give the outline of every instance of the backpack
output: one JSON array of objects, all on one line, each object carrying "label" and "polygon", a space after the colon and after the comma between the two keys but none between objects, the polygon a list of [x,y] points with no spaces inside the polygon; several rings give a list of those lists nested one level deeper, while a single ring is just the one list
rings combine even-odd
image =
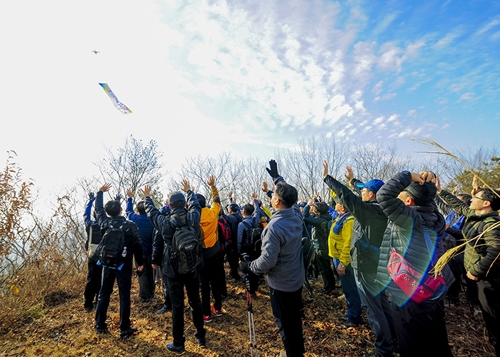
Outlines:
[{"label": "backpack", "polygon": [[87,244],[87,249],[88,257],[92,259],[94,255],[94,254],[97,249],[102,238],[99,225],[96,223],[94,223],[89,226],[89,230]]},{"label": "backpack", "polygon": [[178,226],[176,220],[171,221],[175,228],[172,241],[172,250],[170,258],[173,265],[178,274],[186,274],[195,272],[201,261],[201,252],[202,246],[200,240],[200,238],[192,224],[190,215],[188,213],[187,218],[188,224],[183,226]]},{"label": "backpack", "polygon": [[120,270],[123,268],[125,259],[127,255],[127,248],[125,245],[125,239],[124,222],[111,221],[98,246],[94,254],[94,260],[97,260],[97,265],[101,265],[110,268]]},{"label": "backpack", "polygon": [[224,216],[220,216],[218,222],[217,234],[221,249],[223,252],[227,244],[228,245],[232,244],[231,229],[231,228],[228,221],[227,220]]},{"label": "backpack", "polygon": [[251,254],[260,255],[262,243],[261,240],[262,228],[258,227],[251,227],[247,222],[243,221],[242,222],[247,228],[245,236],[243,238],[242,247],[242,251]]}]

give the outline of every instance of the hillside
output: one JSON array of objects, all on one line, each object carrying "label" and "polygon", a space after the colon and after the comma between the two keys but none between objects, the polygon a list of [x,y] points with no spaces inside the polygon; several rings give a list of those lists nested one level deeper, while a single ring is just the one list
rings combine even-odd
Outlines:
[{"label": "hillside", "polygon": [[[131,323],[138,328],[137,334],[125,341],[119,340],[118,315],[118,294],[115,287],[108,314],[111,335],[102,337],[95,334],[93,327],[95,314],[86,312],[82,305],[82,291],[61,291],[46,298],[43,315],[37,318],[28,317],[21,323],[2,327],[0,338],[0,356],[43,356],[64,357],[77,356],[156,357],[170,355],[165,348],[166,342],[171,340],[171,314],[158,315],[154,312],[161,304],[159,286],[157,292],[158,299],[150,303],[142,303],[138,297],[138,284],[133,280]],[[306,343],[306,356],[336,356],[355,357],[373,351],[372,334],[367,325],[360,328],[345,328],[340,325],[339,317],[345,314],[346,302],[341,296],[325,296],[320,294],[321,284],[316,280],[313,285],[318,293],[314,300],[304,291],[305,310],[304,331]],[[224,315],[207,324],[207,349],[198,349],[188,307],[185,312],[186,356],[250,356],[248,345],[248,317],[243,285],[228,278],[228,298],[223,302]],[[486,357],[494,355],[491,347],[485,340],[485,330],[481,315],[472,313],[463,296],[460,305],[447,307],[447,323],[450,342],[456,357]],[[283,347],[271,313],[267,287],[265,283],[260,287],[257,299],[253,300],[254,315],[259,356],[277,356]]]}]

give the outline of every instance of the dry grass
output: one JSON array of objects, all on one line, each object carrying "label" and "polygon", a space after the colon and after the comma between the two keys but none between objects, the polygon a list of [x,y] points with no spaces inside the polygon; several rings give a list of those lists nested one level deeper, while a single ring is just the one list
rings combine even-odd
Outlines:
[{"label": "dry grass", "polygon": [[[74,275],[66,275],[67,282],[48,290],[49,283],[43,284],[44,279],[51,279],[50,272],[32,272],[33,280],[25,279],[24,291],[3,297],[3,310],[1,318],[0,356],[52,356],[56,357],[83,356],[155,357],[166,355],[165,343],[171,340],[171,314],[158,315],[154,313],[161,305],[159,286],[157,292],[158,299],[150,303],[141,303],[138,297],[138,284],[134,278],[132,297],[132,324],[140,330],[136,335],[124,341],[119,339],[119,311],[118,294],[115,289],[108,313],[108,324],[112,335],[102,337],[94,332],[94,314],[85,312],[83,304],[84,271]],[[345,314],[346,304],[342,297],[318,295],[312,300],[304,291],[305,310],[304,331],[306,350],[306,356],[360,356],[373,350],[373,336],[367,325],[360,328],[343,328],[337,318]],[[250,356],[248,345],[247,303],[242,296],[245,290],[242,283],[237,283],[228,278],[229,297],[223,303],[224,315],[206,324],[208,349],[201,349],[197,347],[189,310],[186,309],[185,328],[187,356]],[[462,296],[461,305],[447,308],[447,321],[450,343],[456,357],[494,356],[492,348],[486,341],[486,332],[481,316],[473,314]],[[256,332],[259,356],[277,356],[283,347],[272,316],[268,295],[268,288],[265,283],[259,288],[258,298],[253,301]],[[20,297],[27,292],[28,281],[33,281],[30,298],[38,297],[28,304],[29,299]],[[312,283],[316,291],[321,290],[320,283],[316,281]],[[46,296],[40,297],[42,290]],[[10,313],[4,314],[5,308]]]}]

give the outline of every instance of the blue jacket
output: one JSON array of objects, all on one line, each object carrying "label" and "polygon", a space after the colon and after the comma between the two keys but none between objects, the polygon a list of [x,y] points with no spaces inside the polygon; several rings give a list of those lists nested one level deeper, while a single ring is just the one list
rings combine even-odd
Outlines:
[{"label": "blue jacket", "polygon": [[261,211],[257,200],[254,200],[254,204],[255,210],[251,217],[244,217],[238,225],[237,244],[237,248],[239,253],[243,253],[242,250],[242,243],[244,238],[248,233],[249,228],[242,222],[246,222],[249,226],[253,228],[258,226],[260,218]]},{"label": "blue jacket", "polygon": [[143,254],[144,255],[148,256],[152,254],[153,234],[154,227],[146,213],[142,214],[138,214],[134,213],[133,206],[132,198],[128,198],[126,208],[126,214],[127,218],[135,223],[138,227],[141,239]]}]

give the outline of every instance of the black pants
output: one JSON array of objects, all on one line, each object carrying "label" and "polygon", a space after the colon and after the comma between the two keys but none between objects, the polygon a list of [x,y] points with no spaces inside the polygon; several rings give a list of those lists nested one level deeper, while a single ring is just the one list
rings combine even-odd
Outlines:
[{"label": "black pants", "polygon": [[237,250],[237,246],[229,245],[226,249],[226,255],[228,263],[230,268],[230,272],[231,276],[235,277],[238,275],[239,259],[239,255]]},{"label": "black pants", "polygon": [[316,261],[318,265],[319,271],[322,277],[324,284],[324,289],[326,290],[335,289],[335,277],[332,266],[332,260],[329,256],[327,250],[319,250],[320,254],[316,255]]},{"label": "black pants", "polygon": [[192,274],[182,275],[178,275],[175,277],[166,277],[167,281],[168,289],[172,303],[172,314],[173,334],[174,344],[177,346],[184,346],[185,339],[184,334],[184,288],[185,286],[188,298],[188,302],[192,310],[192,319],[197,331],[195,335],[197,338],[204,337],[206,332],[204,328],[203,315],[199,291],[199,277],[197,272]]},{"label": "black pants", "polygon": [[223,291],[224,277],[224,270],[222,256],[220,252],[208,258],[203,259],[204,265],[202,269],[201,268],[200,280],[202,296],[202,300],[203,314],[209,316],[211,315],[210,309],[211,295],[211,291],[214,299],[214,307],[219,311],[222,307],[222,299],[221,295]]},{"label": "black pants", "polygon": [[143,270],[141,275],[138,279],[139,285],[139,295],[142,300],[149,300],[154,298],[155,285],[151,257],[151,255],[143,255]]},{"label": "black pants", "polygon": [[120,303],[120,331],[127,331],[130,327],[130,296],[132,271],[130,270],[121,271],[104,267],[102,271],[102,279],[96,311],[96,323],[95,327],[98,329],[103,329],[107,327],[106,323],[107,311],[110,301],[110,297],[112,293],[115,280],[117,281],[119,291]]},{"label": "black pants", "polygon": [[88,259],[88,269],[87,280],[84,292],[84,308],[92,308],[95,300],[96,303],[97,301],[101,284],[102,267],[96,264],[96,262],[92,259]]},{"label": "black pants", "polygon": [[416,357],[429,356],[454,357],[449,346],[444,316],[445,316],[444,302],[443,298],[440,302],[428,303],[417,303],[411,300],[406,304],[402,308],[393,303],[394,321],[400,353],[400,357]]},{"label": "black pants", "polygon": [[279,330],[286,352],[287,357],[303,357],[305,350],[302,329],[301,311],[302,307],[302,286],[300,289],[294,292],[286,292],[280,291],[270,288],[270,295],[271,305],[276,324]]},{"label": "black pants", "polygon": [[494,345],[497,357],[500,357],[500,284],[497,284],[482,280],[477,282],[478,292],[478,296],[485,324],[490,336],[490,342]]}]

